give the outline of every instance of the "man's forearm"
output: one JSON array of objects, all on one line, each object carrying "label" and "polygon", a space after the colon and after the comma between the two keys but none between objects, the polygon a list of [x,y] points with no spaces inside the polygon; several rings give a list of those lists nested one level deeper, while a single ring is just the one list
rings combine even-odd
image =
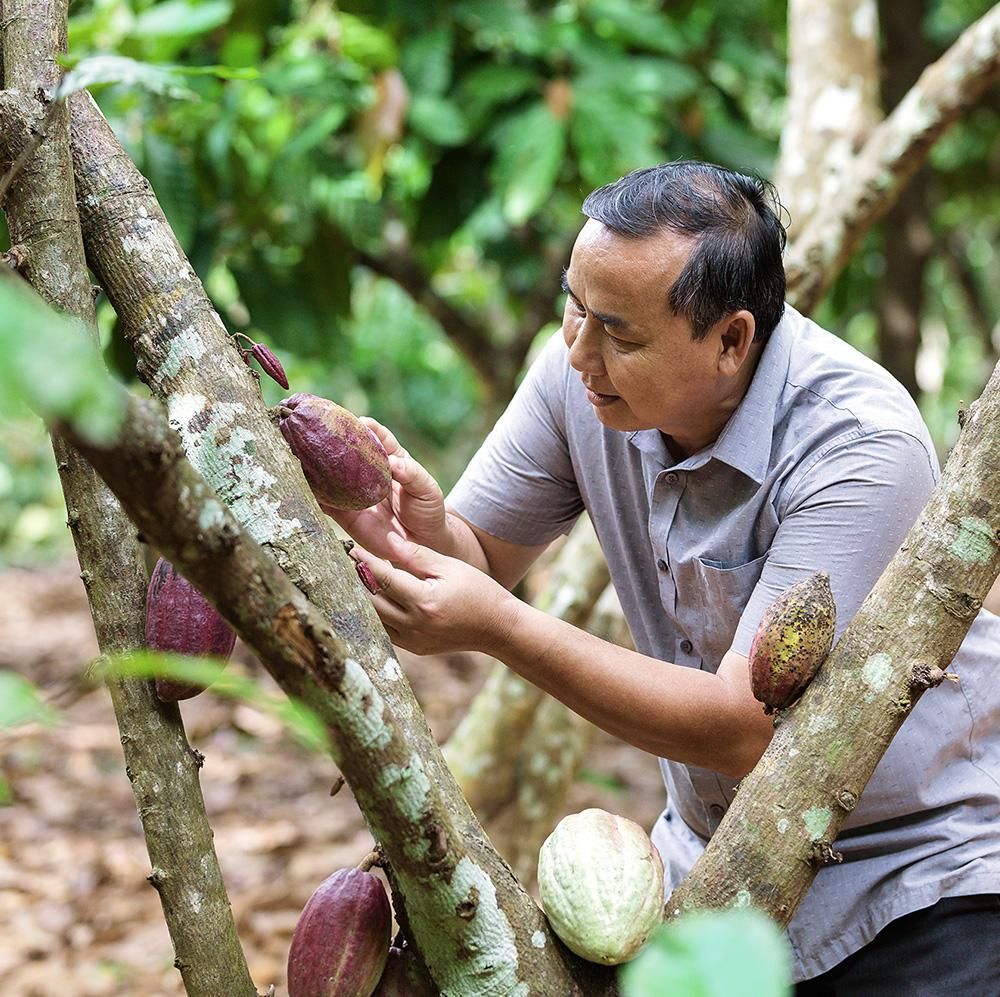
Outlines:
[{"label": "man's forearm", "polygon": [[486,651],[600,728],[643,750],[662,757],[701,766],[739,779],[756,764],[769,741],[773,728],[746,688],[719,675],[662,661],[613,645],[517,600],[509,629],[490,637]]},{"label": "man's forearm", "polygon": [[457,558],[487,574],[491,574],[489,561],[475,533],[467,522],[449,509],[446,509],[445,523],[447,536],[447,545],[450,549],[439,549],[439,553]]}]

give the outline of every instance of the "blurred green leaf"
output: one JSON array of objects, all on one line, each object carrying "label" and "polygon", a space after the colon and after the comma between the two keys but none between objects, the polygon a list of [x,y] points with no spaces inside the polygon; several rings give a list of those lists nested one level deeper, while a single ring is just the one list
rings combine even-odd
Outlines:
[{"label": "blurred green leaf", "polygon": [[109,443],[118,433],[124,413],[124,396],[114,386],[102,363],[95,343],[79,322],[56,313],[13,276],[0,279],[0,354],[5,360],[0,366],[0,415],[16,415],[26,406],[48,420],[62,420],[71,424],[80,435],[95,443]]},{"label": "blurred green leaf", "polygon": [[142,650],[112,658],[102,664],[101,676],[117,678],[152,678],[161,677],[187,684],[197,684],[211,688],[212,694],[242,701],[279,719],[300,743],[312,750],[325,753],[330,752],[330,744],[324,723],[307,705],[268,692],[252,679],[238,674],[217,659],[193,657]]},{"label": "blurred green leaf", "polygon": [[461,111],[457,105],[444,98],[429,95],[419,94],[412,99],[409,110],[409,121],[415,130],[431,141],[444,146],[457,145],[464,141],[467,135],[467,128]]},{"label": "blurred green leaf", "polygon": [[31,723],[54,724],[58,717],[57,712],[43,702],[36,687],[26,679],[16,673],[6,670],[0,670],[0,729]]},{"label": "blurred green leaf", "polygon": [[563,121],[556,118],[543,101],[510,117],[498,131],[495,140],[498,152],[494,173],[501,195],[504,214],[512,225],[523,224],[539,209],[551,192],[562,164],[565,147],[565,129]]},{"label": "blurred green leaf", "polygon": [[419,34],[410,40],[403,50],[400,67],[408,85],[412,92],[430,95],[442,95],[451,83],[453,33],[449,28],[443,27]]},{"label": "blurred green leaf", "polygon": [[133,22],[130,33],[136,38],[156,38],[164,36],[198,36],[224,24],[229,20],[233,9],[232,0],[162,0],[140,12]]},{"label": "blurred green leaf", "polygon": [[634,960],[623,967],[620,976],[623,997],[659,997],[675,994],[687,997],[791,997],[789,946],[779,929],[760,911],[747,908],[693,913],[660,927],[647,945]]}]

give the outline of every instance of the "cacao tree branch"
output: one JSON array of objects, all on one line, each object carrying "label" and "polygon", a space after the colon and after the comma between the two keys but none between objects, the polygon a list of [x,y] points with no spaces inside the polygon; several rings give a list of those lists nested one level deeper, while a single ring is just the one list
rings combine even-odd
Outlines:
[{"label": "cacao tree branch", "polygon": [[[89,261],[114,306],[137,356],[137,372],[164,403],[187,453],[218,497],[228,523],[229,509],[251,538],[264,547],[304,597],[313,601],[325,618],[324,632],[340,641],[351,683],[365,690],[361,698],[346,702],[344,688],[330,701],[315,683],[276,669],[275,676],[293,695],[304,681],[311,701],[341,718],[345,754],[361,760],[342,766],[372,832],[378,837],[405,890],[414,943],[440,986],[458,993],[499,993],[511,978],[528,980],[528,993],[573,992],[566,954],[554,941],[540,912],[489,844],[451,776],[353,566],[306,485],[299,464],[267,416],[258,389],[172,233],[145,179],[137,172],[88,94],[73,96],[72,140],[78,197]],[[214,576],[227,557],[200,572],[190,563],[207,531],[168,538],[144,524],[143,532],[208,595],[246,640],[249,624],[235,604],[239,598],[252,605],[253,585],[231,588]],[[368,725],[384,716],[392,735],[389,753],[374,752]],[[475,889],[481,898],[472,915],[455,915],[455,893]],[[258,636],[249,642],[265,661],[282,656]],[[279,619],[277,643],[300,638],[295,625],[287,636]],[[404,829],[397,833],[400,808],[410,808]],[[159,478],[147,466],[147,493]],[[365,704],[383,703],[371,716]],[[190,517],[177,517],[193,529]],[[262,618],[270,629],[273,614]]]},{"label": "cacao tree branch", "polygon": [[941,58],[926,69],[909,93],[872,133],[851,170],[787,252],[785,262],[789,300],[801,311],[810,312],[846,263],[865,231],[892,206],[906,182],[925,160],[933,142],[979,98],[1000,76],[1000,6],[996,6],[970,26]]},{"label": "cacao tree branch", "polygon": [[787,227],[789,239],[794,239],[831,194],[881,116],[879,101],[878,19],[875,0],[790,0],[788,7],[788,93],[775,182],[790,217]]},{"label": "cacao tree branch", "polygon": [[[256,994],[239,941],[215,852],[198,779],[200,757],[188,746],[177,705],[159,703],[149,681],[110,679],[108,684],[153,872],[149,880],[157,888],[186,991],[193,997],[214,997],[220,993],[251,996]],[[12,240],[22,248],[26,275],[50,304],[81,319],[97,339],[94,309],[77,212],[69,145],[68,106],[54,102],[42,113],[42,123],[4,179],[0,200],[17,179],[6,206]],[[78,451],[61,434],[52,433],[52,441],[77,555],[102,655],[116,655],[142,646],[146,580],[142,556],[131,524],[112,493]],[[27,128],[30,104],[59,83],[58,55],[66,50],[66,0],[51,4],[5,0],[6,11],[16,17],[3,36],[7,85],[0,107],[17,109],[14,116],[4,118],[3,129]]]},{"label": "cacao tree branch", "polygon": [[474,370],[485,392],[487,404],[501,404],[506,401],[508,384],[512,384],[516,371],[510,372],[504,358],[495,348],[487,329],[472,321],[433,289],[430,276],[414,256],[395,250],[379,256],[359,250],[356,254],[359,263],[376,273],[395,282],[439,324],[453,345]]},{"label": "cacao tree branch", "polygon": [[[782,716],[771,743],[756,767],[741,783],[735,799],[693,870],[668,900],[667,913],[672,917],[690,908],[727,907],[746,899],[786,925],[814,879],[824,851],[828,851],[894,736],[924,691],[940,683],[1000,569],[1000,364],[981,398],[969,408],[959,440],[925,509],[798,704]],[[761,849],[760,841],[781,840],[781,849]],[[879,679],[866,680],[876,670]]]},{"label": "cacao tree branch", "polygon": [[[354,791],[405,898],[412,936],[442,992],[461,994],[614,994],[612,973],[562,955],[543,915],[502,864],[478,827],[464,822],[447,803],[450,786],[434,782],[411,741],[412,718],[399,716],[382,696],[333,627],[232,515],[185,457],[182,445],[155,401],[130,397],[123,435],[113,448],[98,448],[76,438],[76,444],[111,487],[137,526],[213,603],[258,656],[285,692],[312,708],[328,728],[336,762]],[[405,681],[394,659],[388,658],[383,671],[388,681]]]}]

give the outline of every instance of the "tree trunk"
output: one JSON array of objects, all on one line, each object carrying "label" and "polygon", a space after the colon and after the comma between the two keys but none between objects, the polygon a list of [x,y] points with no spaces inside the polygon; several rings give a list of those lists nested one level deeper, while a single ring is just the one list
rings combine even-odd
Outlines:
[{"label": "tree trunk", "polygon": [[[256,995],[240,945],[214,848],[198,781],[201,757],[188,746],[177,706],[158,702],[149,681],[110,679],[108,684],[153,871],[149,881],[157,888],[186,991],[193,997]],[[4,207],[12,241],[26,277],[54,307],[80,318],[96,334],[94,308],[77,213],[69,138],[69,107],[62,103],[47,115],[47,137],[10,188]],[[55,433],[52,440],[73,538],[102,656],[120,654],[142,646],[146,580],[141,553],[131,524],[107,486],[67,440]],[[1,13],[6,92],[17,91],[26,111],[36,99],[39,116],[60,75],[56,57],[66,51],[66,3],[42,4],[20,0],[4,0]]]},{"label": "tree trunk", "polygon": [[785,264],[789,300],[804,313],[812,310],[847,261],[863,234],[890,208],[909,179],[924,161],[931,146],[944,130],[973,105],[986,88],[1000,78],[1000,6],[996,6],[966,30],[941,58],[925,70],[916,85],[871,135],[850,172],[786,253]]},{"label": "tree trunk", "polygon": [[667,902],[672,917],[690,908],[727,907],[746,900],[787,925],[821,865],[830,858],[833,842],[899,728],[925,690],[940,683],[1000,569],[1000,364],[980,400],[965,414],[963,432],[925,509],[798,704],[780,716],[773,739],[757,766],[741,783],[735,799],[697,864]]},{"label": "tree trunk", "polygon": [[[882,229],[885,265],[880,287],[878,305],[880,362],[908,391],[914,399],[919,399],[920,389],[915,376],[921,336],[921,323],[924,307],[924,277],[933,242],[929,222],[929,169],[925,163],[915,174],[883,221]],[[881,0],[879,10],[884,40],[883,103],[887,113],[897,106],[931,60],[932,52],[923,35],[926,6],[924,0],[906,5]]]},{"label": "tree trunk", "polygon": [[791,0],[788,7],[788,97],[775,182],[790,217],[787,228],[789,239],[794,239],[833,193],[881,116],[878,103],[878,19],[875,0]]}]

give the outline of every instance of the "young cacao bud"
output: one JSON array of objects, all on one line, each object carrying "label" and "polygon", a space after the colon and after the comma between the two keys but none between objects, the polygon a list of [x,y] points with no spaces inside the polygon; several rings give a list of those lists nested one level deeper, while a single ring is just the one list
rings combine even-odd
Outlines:
[{"label": "young cacao bud", "polygon": [[357,869],[343,869],[331,875],[320,885],[307,902],[295,927],[288,958],[288,995],[294,997],[370,997],[383,974],[390,946],[392,914],[388,898],[380,880],[371,873]]},{"label": "young cacao bud", "polygon": [[251,353],[261,366],[262,370],[266,373],[282,387],[287,390],[289,386],[286,373],[276,355],[264,344],[255,342],[251,349]]},{"label": "young cacao bud", "polygon": [[751,645],[749,663],[752,690],[755,698],[765,704],[765,713],[770,714],[786,708],[799,698],[829,653],[834,639],[836,619],[836,609],[827,572],[817,572],[788,588],[765,611]]},{"label": "young cacao bud", "polygon": [[[154,567],[147,590],[145,633],[146,646],[154,650],[192,656],[212,656],[227,659],[233,650],[236,635],[214,607],[165,558],[160,558]],[[156,694],[162,701],[173,702],[197,695],[204,687],[163,678],[156,678]]]},{"label": "young cacao bud", "polygon": [[391,477],[387,454],[378,438],[350,412],[330,400],[306,393],[297,393],[277,405],[280,430],[291,449],[302,465],[306,479],[320,504],[325,507],[340,510],[360,510],[374,505],[389,496]]}]

